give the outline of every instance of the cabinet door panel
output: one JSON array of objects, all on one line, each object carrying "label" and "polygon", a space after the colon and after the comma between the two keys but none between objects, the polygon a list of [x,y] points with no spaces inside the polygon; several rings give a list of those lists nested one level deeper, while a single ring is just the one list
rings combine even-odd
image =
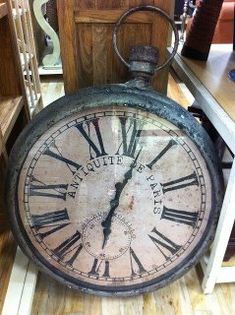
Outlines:
[{"label": "cabinet door panel", "polygon": [[[125,82],[128,78],[128,70],[117,58],[112,48],[112,33],[113,25],[122,13],[127,9],[134,6],[144,4],[156,5],[163,9],[170,14],[174,2],[169,0],[144,1],[132,0],[119,0],[115,1],[107,0],[90,1],[78,0],[61,0],[57,2],[59,19],[61,48],[66,93],[71,92],[83,87],[108,83]],[[161,62],[165,57],[169,27],[167,23],[160,17],[151,13],[135,13],[129,18],[126,23],[122,26],[118,35],[118,45],[121,52],[127,59],[130,47],[138,44],[158,46],[161,54]],[[163,70],[154,78],[153,83],[154,88],[161,92],[165,93],[167,85],[168,69]]]}]

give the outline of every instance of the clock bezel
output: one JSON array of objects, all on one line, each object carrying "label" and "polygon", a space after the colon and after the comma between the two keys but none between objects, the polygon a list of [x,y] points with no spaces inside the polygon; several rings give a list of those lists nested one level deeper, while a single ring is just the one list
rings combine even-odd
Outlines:
[{"label": "clock bezel", "polygon": [[[217,220],[222,203],[223,189],[223,185],[221,172],[214,148],[210,139],[205,131],[190,113],[185,110],[173,101],[151,90],[144,90],[136,88],[131,88],[125,85],[111,85],[95,88],[91,88],[83,89],[74,94],[65,96],[54,102],[38,114],[26,127],[16,142],[10,156],[6,188],[9,217],[13,233],[24,253],[37,264],[39,268],[57,280],[71,287],[84,292],[102,295],[130,296],[151,291],[164,286],[168,283],[178,278],[182,275],[193,265],[198,261],[211,242],[214,234]],[[211,211],[206,228],[199,242],[188,257],[183,260],[182,264],[158,278],[158,282],[152,280],[141,284],[119,287],[117,291],[110,287],[90,284],[66,275],[59,270],[52,267],[46,259],[42,257],[32,244],[25,231],[19,213],[17,195],[18,182],[21,169],[30,150],[39,137],[53,125],[68,116],[81,112],[85,109],[100,108],[113,105],[123,107],[127,107],[144,110],[167,120],[172,123],[185,132],[188,137],[192,140],[197,147],[206,163],[211,180],[212,188],[212,207],[215,211]]]}]

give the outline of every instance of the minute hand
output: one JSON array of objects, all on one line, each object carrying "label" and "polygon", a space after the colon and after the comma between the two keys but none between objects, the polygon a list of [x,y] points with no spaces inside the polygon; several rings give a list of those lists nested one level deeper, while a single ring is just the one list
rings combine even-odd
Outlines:
[{"label": "minute hand", "polygon": [[116,192],[114,197],[110,202],[110,210],[106,218],[101,224],[103,227],[104,240],[102,248],[104,248],[105,245],[108,237],[111,232],[111,224],[113,215],[116,209],[119,205],[119,202],[121,194],[124,188],[130,179],[132,178],[133,170],[136,164],[136,162],[141,152],[142,148],[141,148],[138,153],[135,159],[131,164],[129,170],[124,174],[124,178],[122,182],[119,182],[115,184]]}]

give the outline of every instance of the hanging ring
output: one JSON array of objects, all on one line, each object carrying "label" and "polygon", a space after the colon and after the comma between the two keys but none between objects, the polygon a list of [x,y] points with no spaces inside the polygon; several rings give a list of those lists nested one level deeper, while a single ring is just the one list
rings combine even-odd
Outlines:
[{"label": "hanging ring", "polygon": [[179,43],[179,37],[178,32],[176,26],[174,22],[169,15],[164,12],[164,11],[157,7],[149,5],[145,5],[147,6],[138,6],[130,9],[123,13],[123,15],[119,18],[114,27],[112,41],[114,50],[121,61],[129,68],[130,64],[122,57],[117,46],[117,32],[118,32],[121,25],[126,19],[129,16],[138,11],[152,11],[160,15],[166,19],[168,21],[172,28],[174,33],[175,39],[174,47],[170,56],[164,63],[156,67],[155,72],[155,73],[160,70],[167,66],[172,60],[177,52],[178,47]]}]

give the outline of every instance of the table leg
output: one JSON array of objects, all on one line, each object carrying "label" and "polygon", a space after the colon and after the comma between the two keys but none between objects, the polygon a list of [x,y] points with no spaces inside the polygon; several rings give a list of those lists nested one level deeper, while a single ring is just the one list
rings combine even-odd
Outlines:
[{"label": "table leg", "polygon": [[230,174],[228,183],[225,194],[220,216],[216,231],[214,242],[212,246],[211,253],[208,261],[203,280],[202,285],[203,290],[205,294],[213,293],[212,292],[222,265],[223,259],[231,233],[235,218],[235,159],[234,159],[232,167]]}]

